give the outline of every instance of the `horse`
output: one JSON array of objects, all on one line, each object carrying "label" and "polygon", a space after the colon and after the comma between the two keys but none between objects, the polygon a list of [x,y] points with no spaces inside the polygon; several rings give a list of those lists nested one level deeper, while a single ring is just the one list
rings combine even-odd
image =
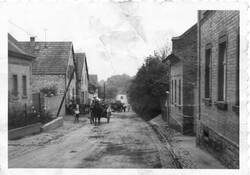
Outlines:
[{"label": "horse", "polygon": [[94,124],[94,125],[98,125],[96,124],[100,125],[100,120],[103,115],[105,109],[98,103],[96,103],[95,105],[94,103],[93,109],[92,107],[90,122]]}]

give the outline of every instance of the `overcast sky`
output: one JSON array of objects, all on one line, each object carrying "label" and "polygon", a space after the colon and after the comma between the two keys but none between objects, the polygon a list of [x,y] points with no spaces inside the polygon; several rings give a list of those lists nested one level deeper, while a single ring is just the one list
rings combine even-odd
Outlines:
[{"label": "overcast sky", "polygon": [[12,5],[10,3],[7,10],[9,13],[9,32],[19,41],[29,40],[29,36],[36,36],[37,41],[45,41],[45,29],[47,30],[46,35],[47,41],[72,41],[73,43],[75,52],[86,52],[88,64],[90,74],[98,74],[98,80],[105,79],[112,75],[125,73],[132,76],[135,74],[144,61],[145,57],[166,45],[171,46],[171,37],[180,35],[195,23],[197,19],[197,12],[192,5],[188,5],[176,6],[170,3],[74,3],[67,4],[53,3],[48,4],[36,3],[28,3],[18,4],[16,3]]}]

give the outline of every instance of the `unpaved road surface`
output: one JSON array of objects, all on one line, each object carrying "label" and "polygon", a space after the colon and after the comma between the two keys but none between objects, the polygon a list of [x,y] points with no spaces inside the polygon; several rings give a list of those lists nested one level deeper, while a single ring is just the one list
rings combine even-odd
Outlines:
[{"label": "unpaved road surface", "polygon": [[174,162],[169,152],[149,125],[130,111],[125,113],[117,113],[113,114],[110,123],[106,123],[106,119],[102,119],[101,125],[97,126],[90,125],[86,119],[81,119],[80,123],[74,124],[71,120],[65,121],[64,126],[54,131],[48,133],[44,133],[9,142],[9,168],[175,168]]}]

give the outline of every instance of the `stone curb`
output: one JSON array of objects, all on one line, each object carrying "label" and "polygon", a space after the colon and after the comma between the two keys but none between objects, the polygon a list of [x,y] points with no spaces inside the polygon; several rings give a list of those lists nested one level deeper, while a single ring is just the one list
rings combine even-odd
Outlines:
[{"label": "stone curb", "polygon": [[22,137],[34,134],[40,133],[40,128],[42,124],[40,123],[37,123],[29,125],[23,127],[12,129],[8,131],[8,138],[9,140],[18,139]]},{"label": "stone curb", "polygon": [[151,121],[152,122],[148,122],[149,124],[152,128],[157,134],[157,135],[161,141],[165,143],[165,145],[169,151],[172,157],[177,168],[182,169],[183,166],[182,165],[175,153],[173,149],[171,144],[169,143],[167,139],[163,133],[164,133],[160,127],[155,123]]},{"label": "stone curb", "polygon": [[62,126],[63,124],[63,117],[59,117],[53,120],[48,123],[47,123],[41,127],[41,132],[44,132],[56,129],[57,128]]}]

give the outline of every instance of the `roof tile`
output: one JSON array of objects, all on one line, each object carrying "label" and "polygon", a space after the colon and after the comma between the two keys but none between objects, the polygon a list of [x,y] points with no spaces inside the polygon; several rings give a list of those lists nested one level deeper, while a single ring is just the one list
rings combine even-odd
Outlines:
[{"label": "roof tile", "polygon": [[19,42],[19,45],[27,52],[37,57],[33,64],[32,73],[35,74],[42,74],[46,75],[55,74],[65,74],[67,69],[68,62],[72,48],[72,42],[33,42],[35,43],[27,42]]}]

